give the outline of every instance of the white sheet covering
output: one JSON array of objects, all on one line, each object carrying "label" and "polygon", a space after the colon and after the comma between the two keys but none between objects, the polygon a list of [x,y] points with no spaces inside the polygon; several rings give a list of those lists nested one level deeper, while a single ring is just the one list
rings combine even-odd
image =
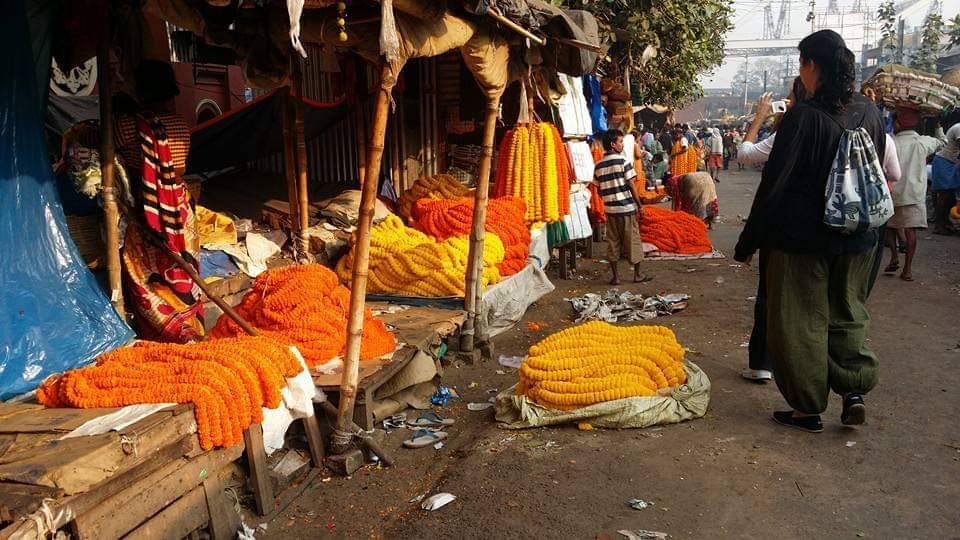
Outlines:
[{"label": "white sheet covering", "polygon": [[592,123],[586,99],[583,92],[583,86],[581,77],[574,77],[564,74],[559,74],[559,78],[566,92],[557,102],[558,111],[563,125],[563,136],[568,137],[587,136],[592,135]]},{"label": "white sheet covering", "polygon": [[595,166],[589,143],[583,141],[568,141],[566,144],[567,153],[573,168],[576,182],[585,183],[591,182],[594,176]]}]

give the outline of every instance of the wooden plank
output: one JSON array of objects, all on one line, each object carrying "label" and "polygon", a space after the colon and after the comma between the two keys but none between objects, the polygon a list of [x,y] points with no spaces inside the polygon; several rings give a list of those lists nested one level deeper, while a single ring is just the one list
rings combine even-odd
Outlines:
[{"label": "wooden plank", "polygon": [[51,498],[58,498],[63,494],[60,490],[47,487],[5,483],[0,483],[0,521],[7,522],[13,521],[24,517],[37,510],[42,504],[44,499]]},{"label": "wooden plank", "polygon": [[26,408],[20,412],[4,418],[0,422],[0,433],[64,432],[69,432],[90,420],[116,411],[116,408],[76,409],[68,408]]},{"label": "wooden plank", "polygon": [[2,419],[25,412],[44,408],[44,406],[37,403],[32,403],[16,402],[14,403],[0,403],[0,419]]},{"label": "wooden plank", "polygon": [[202,484],[207,512],[209,516],[209,531],[213,540],[231,540],[236,537],[240,526],[240,516],[234,509],[225,492],[225,476],[229,476],[230,468],[225,468],[226,474],[216,474],[206,480]]},{"label": "wooden plank", "polygon": [[[88,492],[61,499],[51,505],[51,514],[55,517],[51,525],[56,529],[63,527],[77,515],[84,515],[103,501],[148,476],[161,467],[180,458],[195,448],[200,449],[197,435],[187,435],[176,443],[160,449],[134,468],[119,474],[94,487]],[[12,538],[31,539],[36,538],[36,528],[32,521],[15,523],[0,531],[0,539]],[[0,484],[0,486],[7,486],[11,484]]]},{"label": "wooden plank", "polygon": [[181,539],[205,525],[209,519],[203,487],[197,487],[174,502],[123,538],[130,540]]},{"label": "wooden plank", "polygon": [[4,481],[60,488],[68,495],[85,492],[97,484],[142,462],[159,449],[175,443],[195,429],[195,423],[192,415],[173,416],[168,413],[159,413],[164,421],[150,425],[146,420],[125,430],[123,434],[112,432],[100,435],[49,441],[33,449],[13,453],[0,458],[0,481]]},{"label": "wooden plank", "polygon": [[322,467],[324,460],[324,447],[316,414],[302,419],[303,424],[312,462],[314,467]]},{"label": "wooden plank", "polygon": [[[360,379],[359,388],[362,389],[371,386],[377,388],[385,383],[410,362],[417,352],[417,348],[406,346],[397,351],[388,359],[371,362],[361,362],[360,368]],[[341,370],[328,374],[320,374],[316,373],[312,375],[315,385],[327,392],[339,392],[341,375]]]},{"label": "wooden plank", "polygon": [[[209,451],[194,459],[179,459],[167,464],[151,474],[110,497],[75,519],[75,528],[78,538],[118,538],[136,528],[146,520],[201,484],[207,478],[240,457],[243,451],[242,445]],[[204,501],[204,515],[206,510]]]},{"label": "wooden plank", "polygon": [[249,478],[259,516],[265,515],[273,509],[274,499],[273,489],[269,475],[267,460],[263,439],[262,428],[261,424],[252,424],[244,433],[245,450],[249,468]]}]

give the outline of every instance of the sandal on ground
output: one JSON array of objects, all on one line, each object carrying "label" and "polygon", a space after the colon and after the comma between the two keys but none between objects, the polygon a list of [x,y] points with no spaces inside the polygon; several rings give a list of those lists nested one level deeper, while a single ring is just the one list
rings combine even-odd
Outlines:
[{"label": "sandal on ground", "polygon": [[637,283],[646,283],[652,281],[653,281],[654,277],[644,274],[643,274],[639,276],[634,275],[634,282]]},{"label": "sandal on ground", "polygon": [[845,425],[862,425],[865,421],[865,417],[866,407],[862,395],[855,393],[851,393],[843,398],[843,408],[841,416],[841,422]]},{"label": "sandal on ground", "polygon": [[812,416],[796,417],[793,416],[793,411],[775,411],[772,417],[776,423],[810,433],[819,433],[825,431],[819,415]]},{"label": "sandal on ground", "polygon": [[407,425],[412,428],[436,427],[449,426],[455,423],[455,420],[451,418],[445,418],[435,412],[428,412],[421,415],[415,420],[407,422]]},{"label": "sandal on ground", "polygon": [[896,272],[900,267],[899,263],[892,263],[888,265],[884,268],[884,273],[891,274]]},{"label": "sandal on ground", "polygon": [[448,434],[442,431],[433,432],[425,429],[421,429],[414,432],[411,438],[403,442],[404,447],[415,449],[433,445],[447,438]]},{"label": "sandal on ground", "polygon": [[772,380],[773,378],[772,372],[768,370],[746,368],[741,372],[741,376],[745,379],[757,382],[766,382]]},{"label": "sandal on ground", "polygon": [[908,282],[913,282],[914,278],[910,275],[901,274],[899,277],[902,280]]}]

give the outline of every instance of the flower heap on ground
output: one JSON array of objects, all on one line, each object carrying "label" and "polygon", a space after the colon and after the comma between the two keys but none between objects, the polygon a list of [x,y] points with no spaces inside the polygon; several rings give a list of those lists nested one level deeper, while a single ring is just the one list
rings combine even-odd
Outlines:
[{"label": "flower heap on ground", "polygon": [[682,254],[696,254],[711,253],[713,249],[707,234],[707,228],[702,219],[688,213],[679,211],[672,211],[656,207],[649,207],[644,209],[644,216],[640,223],[640,231],[643,242],[654,244],[663,252]]},{"label": "flower heap on ground", "polygon": [[[237,312],[263,335],[296,346],[309,366],[321,364],[344,353],[349,306],[350,291],[341,284],[335,272],[321,264],[307,264],[269,270],[257,277],[252,288],[236,308]],[[374,318],[369,310],[365,310],[361,346],[361,360],[369,360],[394,352],[396,348],[396,339],[380,320]],[[244,330],[226,315],[222,315],[210,333],[212,339],[245,335]]]},{"label": "flower heap on ground", "polygon": [[494,187],[495,197],[511,196],[523,199],[525,206],[525,222],[557,222],[570,213],[570,183],[573,173],[561,135],[552,123],[543,122],[518,126],[505,134],[499,149]]},{"label": "flower heap on ground", "polygon": [[531,347],[519,371],[519,383],[516,388],[517,395],[523,395],[545,407],[563,410],[571,410],[603,402],[631,397],[656,395],[660,391],[685,383],[684,352],[671,329],[660,326],[617,326],[601,321],[591,321],[553,334]]},{"label": "flower heap on ground", "polygon": [[[526,264],[531,238],[530,232],[524,221],[525,206],[522,200],[514,197],[507,196],[489,200],[487,207],[485,231],[496,235],[504,245],[505,253],[503,262],[497,265],[502,277],[513,275],[522,269]],[[472,226],[474,202],[473,198],[458,198],[454,199],[420,199],[414,206],[410,225],[441,242],[455,236],[469,236]]]},{"label": "flower heap on ground", "polygon": [[263,422],[263,408],[276,408],[282,403],[281,390],[286,384],[286,379],[296,376],[304,367],[290,347],[268,337],[240,337],[184,345],[165,343],[143,342],[100,355],[95,365],[74,370],[47,379],[36,391],[39,402],[50,407],[98,408],[150,403],[193,403],[201,448],[230,447],[243,441],[243,431],[251,424]]},{"label": "flower heap on ground", "polygon": [[431,199],[449,199],[472,196],[473,190],[468,189],[450,175],[442,174],[431,177],[421,177],[409,188],[404,191],[399,198],[397,206],[398,214],[408,221],[412,215],[413,207],[418,200],[426,198]]},{"label": "flower heap on ground", "polygon": [[[405,226],[399,216],[392,215],[371,229],[368,284],[368,291],[372,293],[399,294],[423,297],[464,296],[465,278],[469,246],[468,236],[452,236],[440,243],[414,228]],[[502,278],[497,266],[504,261],[505,251],[504,246],[498,236],[488,232],[484,237],[482,287],[499,282]],[[350,252],[339,260],[335,271],[346,283],[351,279],[354,260],[354,251],[352,247]]]}]

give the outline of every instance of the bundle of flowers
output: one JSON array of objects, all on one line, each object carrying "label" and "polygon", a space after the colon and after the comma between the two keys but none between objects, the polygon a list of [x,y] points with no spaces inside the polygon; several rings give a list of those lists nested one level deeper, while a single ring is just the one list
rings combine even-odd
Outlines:
[{"label": "bundle of flowers", "polygon": [[563,410],[571,410],[603,402],[637,396],[655,396],[660,392],[686,382],[686,374],[683,363],[684,351],[669,328],[658,326],[638,326],[618,327],[602,321],[592,321],[554,333],[530,348],[528,356],[521,365],[516,393],[527,397],[545,407]]},{"label": "bundle of flowers", "polygon": [[[310,366],[321,364],[343,354],[345,350],[350,291],[340,284],[338,277],[331,269],[319,264],[308,264],[268,270],[257,277],[251,290],[243,298],[235,310],[263,335],[272,337],[281,342],[296,346]],[[361,347],[361,360],[369,360],[394,352],[396,348],[396,339],[381,321],[374,318],[369,310],[365,310]],[[210,333],[214,339],[244,335],[244,330],[226,315],[222,315]]]},{"label": "bundle of flowers", "polygon": [[696,254],[711,253],[713,249],[707,234],[707,227],[702,219],[685,212],[668,210],[656,207],[649,207],[644,209],[644,216],[640,223],[640,231],[643,242],[655,245],[663,252],[679,254]]},{"label": "bundle of flowers", "polygon": [[671,175],[680,176],[697,171],[700,158],[699,153],[695,145],[689,145],[684,152],[680,141],[674,143],[671,154],[670,165]]},{"label": "bundle of flowers", "polygon": [[201,448],[230,447],[243,441],[243,431],[251,424],[263,422],[263,408],[277,408],[281,403],[281,390],[286,384],[286,380],[302,372],[303,365],[291,348],[267,337],[240,337],[189,344],[143,342],[101,355],[93,366],[76,369],[49,378],[36,390],[39,402],[50,407],[98,408],[150,403],[193,403]]},{"label": "bundle of flowers", "polygon": [[[505,250],[504,261],[497,266],[502,277],[515,274],[525,266],[531,239],[530,231],[524,221],[525,206],[522,200],[514,197],[507,196],[492,199],[488,202],[485,226],[485,231],[496,235],[504,245]],[[410,225],[441,242],[455,236],[469,236],[472,226],[474,202],[473,198],[458,198],[454,199],[420,199],[414,206]]]},{"label": "bundle of flowers", "polygon": [[[469,244],[468,236],[452,236],[440,243],[411,227],[406,227],[398,216],[391,216],[371,229],[367,290],[372,293],[397,294],[425,297],[464,296]],[[499,282],[502,277],[497,267],[504,261],[505,247],[497,235],[485,232],[481,286]],[[345,282],[351,279],[355,254],[352,250],[337,263],[337,273]]]},{"label": "bundle of flowers", "polygon": [[443,174],[430,177],[421,177],[409,188],[400,195],[397,206],[398,213],[405,219],[410,219],[413,206],[417,201],[424,198],[437,199],[446,199],[470,196],[474,191],[465,187],[452,176]]},{"label": "bundle of flowers", "polygon": [[570,182],[573,175],[571,164],[560,134],[556,127],[550,123],[545,122],[521,125],[505,134],[499,149],[493,195],[500,197],[508,195],[522,199],[525,204],[525,220],[529,223],[544,221],[549,223],[559,221],[570,212],[569,203]]}]

